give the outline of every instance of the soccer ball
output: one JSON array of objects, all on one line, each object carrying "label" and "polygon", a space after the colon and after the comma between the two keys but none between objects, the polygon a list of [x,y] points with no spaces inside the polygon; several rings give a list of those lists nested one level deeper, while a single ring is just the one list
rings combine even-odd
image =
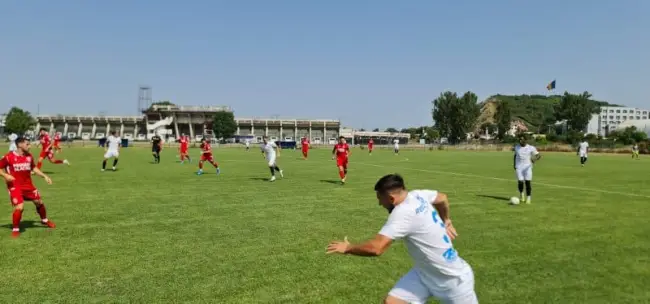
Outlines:
[{"label": "soccer ball", "polygon": [[519,198],[515,197],[511,197],[509,201],[511,205],[516,205],[520,204],[520,202]]}]

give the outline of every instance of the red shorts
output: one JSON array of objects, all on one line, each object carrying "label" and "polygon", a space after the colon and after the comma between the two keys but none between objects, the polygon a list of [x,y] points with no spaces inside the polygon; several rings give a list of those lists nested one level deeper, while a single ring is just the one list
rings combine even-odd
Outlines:
[{"label": "red shorts", "polygon": [[181,147],[180,149],[180,153],[183,154],[187,154],[188,150],[188,148],[186,147]]},{"label": "red shorts", "polygon": [[202,161],[206,161],[207,160],[212,161],[213,159],[213,155],[210,153],[203,153],[205,154],[201,154],[200,160]]},{"label": "red shorts", "polygon": [[337,158],[337,167],[340,166],[347,167],[348,163],[348,159],[346,158]]},{"label": "red shorts", "polygon": [[51,149],[47,151],[41,151],[40,155],[38,156],[41,158],[50,160],[54,157],[53,150]]},{"label": "red shorts", "polygon": [[21,204],[25,201],[36,201],[41,199],[40,195],[37,189],[33,186],[28,188],[21,188],[13,187],[8,190],[10,197],[12,205],[17,205]]},{"label": "red shorts", "polygon": [[303,147],[302,150],[303,155],[304,154],[308,153],[309,149],[308,147]]},{"label": "red shorts", "polygon": [[368,146],[368,148],[371,152],[373,150],[373,146],[369,145],[371,146]]},{"label": "red shorts", "polygon": [[59,144],[60,143],[56,142],[53,144],[53,148],[57,149],[60,148]]}]

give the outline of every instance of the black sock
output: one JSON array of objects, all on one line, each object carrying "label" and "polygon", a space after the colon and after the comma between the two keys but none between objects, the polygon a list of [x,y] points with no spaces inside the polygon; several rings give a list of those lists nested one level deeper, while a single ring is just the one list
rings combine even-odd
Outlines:
[{"label": "black sock", "polygon": [[269,167],[270,171],[272,176],[275,176],[275,172],[274,167]]},{"label": "black sock", "polygon": [[344,174],[347,175],[348,171],[346,167],[344,170]]},{"label": "black sock", "polygon": [[116,166],[118,162],[118,159],[116,159],[118,158],[114,159],[113,163],[113,167],[117,167]]},{"label": "black sock", "polygon": [[523,193],[524,189],[524,181],[518,181],[518,189],[520,193]]},{"label": "black sock", "polygon": [[189,155],[186,156],[187,160],[191,162],[191,159]]},{"label": "black sock", "polygon": [[102,169],[105,169],[107,161],[108,160],[104,160],[102,164]]},{"label": "black sock", "polygon": [[276,165],[274,166],[274,170],[278,172],[282,170]]},{"label": "black sock", "polygon": [[159,164],[161,159],[160,158],[160,153],[158,153],[160,152],[156,153],[156,159]]},{"label": "black sock", "polygon": [[527,196],[531,196],[532,194],[532,190],[531,181],[527,180],[525,182],[526,192]]}]

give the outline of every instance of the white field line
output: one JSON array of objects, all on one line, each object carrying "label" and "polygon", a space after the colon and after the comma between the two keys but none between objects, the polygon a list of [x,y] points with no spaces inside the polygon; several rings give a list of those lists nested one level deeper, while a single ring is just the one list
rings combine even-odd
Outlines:
[{"label": "white field line", "polygon": [[[392,167],[381,165],[366,163],[358,162],[354,162],[357,164],[376,167],[383,168],[387,168],[403,170],[407,170],[423,172],[429,173],[444,174],[458,176],[501,181],[513,182],[513,179],[509,179],[470,174],[436,170],[422,169],[403,167]],[[534,182],[534,185],[539,185],[554,188],[577,190],[581,191],[602,193],[628,196],[646,198],[650,198],[650,196],[648,195],[637,194],[625,192],[613,191],[598,189],[580,187],[563,185],[559,185],[539,182]]]}]

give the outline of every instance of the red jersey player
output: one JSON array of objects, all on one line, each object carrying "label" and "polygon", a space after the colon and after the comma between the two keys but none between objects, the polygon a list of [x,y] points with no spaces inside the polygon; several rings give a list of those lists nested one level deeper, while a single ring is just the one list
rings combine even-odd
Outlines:
[{"label": "red jersey player", "polygon": [[304,136],[301,140],[301,144],[303,159],[307,159],[310,146],[310,140],[305,137]]},{"label": "red jersey player", "polygon": [[189,137],[184,134],[182,134],[179,140],[180,144],[179,149],[181,164],[183,164],[186,158],[191,164],[191,159],[188,153],[189,145]]},{"label": "red jersey player", "polygon": [[49,161],[54,164],[69,164],[68,160],[60,160],[54,159],[54,155],[53,150],[52,141],[45,128],[41,128],[39,134],[40,136],[41,152],[39,156],[38,162],[36,166],[39,170],[42,168],[42,162],[46,157]]},{"label": "red jersey player", "polygon": [[374,145],[374,141],[371,137],[369,141],[368,140],[368,145],[369,155],[371,155],[373,150]]},{"label": "red jersey player", "polygon": [[60,153],[62,149],[61,149],[60,145],[61,137],[60,133],[55,133],[54,137],[53,138],[53,151],[57,153]]},{"label": "red jersey player", "polygon": [[204,138],[200,146],[201,150],[201,156],[199,162],[199,171],[196,173],[199,175],[203,174],[203,163],[206,161],[213,165],[216,169],[218,176],[220,173],[220,169],[217,162],[214,161],[212,152],[210,142],[207,138]]},{"label": "red jersey player", "polygon": [[13,207],[12,226],[12,236],[17,238],[20,234],[20,223],[23,211],[24,201],[32,201],[35,205],[39,215],[43,224],[51,228],[55,228],[55,224],[48,220],[45,206],[42,202],[39,192],[32,182],[30,172],[33,172],[44,179],[48,184],[52,183],[50,178],[35,167],[33,156],[29,153],[30,143],[26,138],[20,138],[16,140],[17,150],[10,152],[0,159],[0,175],[5,179]]},{"label": "red jersey player", "polygon": [[341,179],[341,184],[346,182],[347,173],[348,159],[350,152],[349,146],[346,142],[345,137],[341,136],[339,139],[339,143],[335,145],[332,151],[334,160],[335,158],[337,162],[337,166],[339,170],[339,175]]}]

